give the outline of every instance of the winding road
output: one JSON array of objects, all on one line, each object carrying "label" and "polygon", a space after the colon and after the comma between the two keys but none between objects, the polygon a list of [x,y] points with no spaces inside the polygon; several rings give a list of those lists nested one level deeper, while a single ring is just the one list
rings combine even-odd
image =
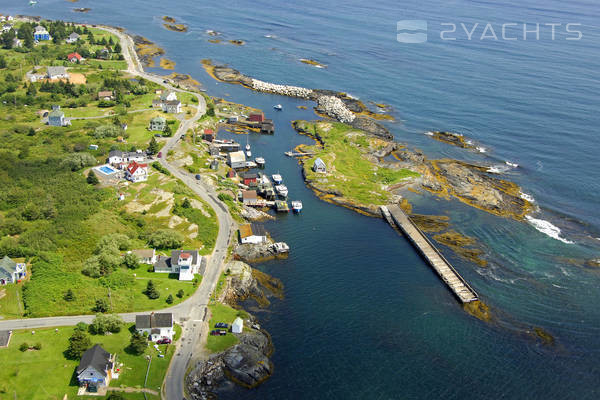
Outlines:
[{"label": "winding road", "polygon": [[[192,296],[176,306],[156,311],[173,313],[175,320],[179,322],[183,329],[182,337],[177,344],[176,352],[172,360],[163,385],[163,398],[179,400],[184,397],[184,382],[189,363],[200,342],[200,337],[208,333],[208,323],[206,319],[208,302],[221,274],[230,241],[237,226],[233,221],[226,206],[219,200],[214,189],[186,172],[181,171],[166,160],[166,154],[175,147],[182,137],[206,111],[206,101],[202,95],[177,88],[165,83],[163,77],[145,73],[135,51],[134,44],[130,36],[112,27],[97,26],[119,37],[122,48],[122,53],[128,65],[126,72],[146,79],[174,91],[191,93],[199,100],[196,114],[189,119],[182,121],[177,131],[164,145],[161,150],[164,156],[159,162],[174,176],[179,179],[213,208],[218,218],[219,228],[214,250],[207,263],[205,274],[198,288]],[[28,329],[74,325],[82,321],[90,324],[95,315],[80,315],[78,316],[69,316],[8,320],[0,321],[0,330]],[[127,322],[135,322],[135,316],[142,312],[118,314]]]}]

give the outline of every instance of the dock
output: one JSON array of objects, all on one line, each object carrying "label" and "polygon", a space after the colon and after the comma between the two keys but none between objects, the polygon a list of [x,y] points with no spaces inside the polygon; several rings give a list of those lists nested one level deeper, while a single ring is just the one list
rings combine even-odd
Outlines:
[{"label": "dock", "polygon": [[460,275],[449,262],[399,206],[395,205],[381,206],[381,211],[384,217],[392,226],[396,226],[400,229],[422,256],[426,260],[455,295],[462,303],[468,303],[478,300],[478,295]]},{"label": "dock", "polygon": [[286,151],[284,154],[289,157],[297,157],[312,156],[316,154],[314,153],[296,152],[290,151]]}]

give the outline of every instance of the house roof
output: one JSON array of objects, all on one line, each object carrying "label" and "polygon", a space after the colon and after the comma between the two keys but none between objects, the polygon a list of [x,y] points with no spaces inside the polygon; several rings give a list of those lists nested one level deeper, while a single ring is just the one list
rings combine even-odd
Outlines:
[{"label": "house roof", "polygon": [[257,194],[256,190],[246,190],[242,191],[242,197],[244,200],[249,199],[257,199]]},{"label": "house roof", "polygon": [[16,262],[15,262],[7,256],[6,256],[0,260],[0,277],[6,279],[12,279],[13,275],[16,271]]},{"label": "house roof", "polygon": [[229,157],[231,162],[243,162],[246,160],[245,157],[244,153],[241,151],[236,151],[238,152],[233,152],[229,153]]},{"label": "house roof", "polygon": [[137,257],[142,258],[150,258],[154,256],[155,254],[155,249],[139,249],[135,250],[132,250],[131,253],[136,255]]},{"label": "house roof", "polygon": [[63,112],[58,108],[54,109],[48,114],[49,119],[50,118],[59,118],[64,117],[64,112]]},{"label": "house roof", "polygon": [[188,259],[192,256],[188,253],[180,253],[179,258],[182,259]]},{"label": "house roof", "polygon": [[169,328],[173,326],[173,313],[152,313],[150,314],[140,315],[136,315],[136,329],[144,329],[165,328]]},{"label": "house roof", "polygon": [[192,258],[192,264],[197,264],[199,256],[198,251],[196,250],[173,250],[171,254],[171,265],[178,265],[178,262],[180,254],[185,253],[189,254]]},{"label": "house roof", "polygon": [[147,168],[147,164],[142,164],[135,162],[137,161],[133,161],[127,165],[127,171],[128,173],[133,175],[139,168]]},{"label": "house roof", "polygon": [[173,94],[177,95],[176,94],[175,92],[170,90],[165,90],[167,91],[163,91],[161,95],[161,100],[165,100]]},{"label": "house roof", "polygon": [[67,56],[67,59],[72,60],[70,59],[75,58],[79,60],[82,60],[83,58],[79,53],[75,52],[71,53]]},{"label": "house roof", "polygon": [[240,237],[243,239],[249,237],[253,235],[252,228],[250,224],[246,224],[239,227]]},{"label": "house roof", "polygon": [[40,25],[39,25],[34,28],[36,34],[37,33],[47,33],[47,32],[46,28]]},{"label": "house roof", "polygon": [[68,37],[70,39],[79,39],[80,37],[80,35],[75,32],[71,33]]},{"label": "house roof", "polygon": [[316,158],[314,164],[317,168],[318,167],[326,168],[326,166],[322,159],[320,158]]},{"label": "house roof", "polygon": [[204,129],[204,134],[212,134],[215,132],[211,129]]},{"label": "house roof", "polygon": [[239,317],[237,317],[232,324],[232,326],[234,326],[238,327],[243,328],[243,320]]},{"label": "house roof", "polygon": [[50,66],[48,67],[47,68],[47,74],[50,76],[62,75],[66,75],[67,73],[65,67],[61,66]]},{"label": "house roof", "polygon": [[98,92],[98,97],[112,97],[113,95],[113,91],[102,91]]},{"label": "house roof", "polygon": [[243,178],[246,179],[257,179],[258,177],[259,176],[255,173],[251,172],[247,172],[243,174]]},{"label": "house roof", "polygon": [[158,116],[151,119],[152,124],[153,123],[166,123],[166,119],[164,117]]},{"label": "house roof", "polygon": [[251,224],[252,230],[254,236],[266,236],[266,230],[265,230],[264,226],[256,224]]},{"label": "house roof", "polygon": [[81,359],[80,363],[76,370],[78,374],[79,374],[89,367],[92,367],[104,376],[106,376],[106,371],[111,368],[112,368],[112,364],[110,360],[111,354],[106,351],[98,344],[97,344],[92,347],[84,352]]},{"label": "house roof", "polygon": [[111,150],[109,153],[109,157],[113,157],[115,156],[122,157],[124,153],[123,151],[119,150]]},{"label": "house roof", "polygon": [[176,106],[181,104],[181,101],[177,100],[168,100],[170,101],[165,101],[164,104],[169,105],[174,105]]}]

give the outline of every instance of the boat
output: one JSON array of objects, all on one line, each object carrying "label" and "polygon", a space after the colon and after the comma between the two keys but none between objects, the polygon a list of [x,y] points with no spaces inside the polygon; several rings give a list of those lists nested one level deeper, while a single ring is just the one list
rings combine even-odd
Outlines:
[{"label": "boat", "polygon": [[284,152],[285,155],[289,157],[292,157],[293,156],[293,152],[291,151],[288,151]]},{"label": "boat", "polygon": [[249,151],[251,150],[251,146],[248,142],[248,137],[247,139],[247,143],[245,147],[246,150]]},{"label": "boat", "polygon": [[278,185],[280,185],[283,181],[283,180],[280,174],[276,174],[272,175],[273,182]]},{"label": "boat", "polygon": [[288,188],[284,185],[278,185],[274,187],[276,188],[275,189],[279,195],[283,197],[287,197],[288,193]]},{"label": "boat", "polygon": [[30,0],[29,3],[30,6],[32,6],[38,3],[36,2],[38,1],[32,0]]},{"label": "boat", "polygon": [[249,158],[253,155],[252,154],[250,150],[248,150],[244,153],[247,155],[245,156]]},{"label": "boat", "polygon": [[289,207],[286,201],[278,200],[276,200],[275,203],[276,208],[277,212],[289,212]]},{"label": "boat", "polygon": [[273,248],[276,252],[277,253],[281,254],[282,253],[288,253],[290,249],[288,244],[284,242],[277,242],[273,244]]},{"label": "boat", "polygon": [[292,209],[294,213],[300,213],[303,207],[303,205],[301,201],[297,200],[298,201],[292,201],[291,203]]},{"label": "boat", "polygon": [[264,168],[266,162],[264,158],[262,157],[257,157],[255,160],[255,161],[259,168]]},{"label": "boat", "polygon": [[246,168],[255,168],[259,165],[258,164],[252,161],[246,161],[245,166],[246,164]]},{"label": "boat", "polygon": [[282,110],[283,108],[281,104],[278,104],[274,106],[274,109],[278,110]]}]

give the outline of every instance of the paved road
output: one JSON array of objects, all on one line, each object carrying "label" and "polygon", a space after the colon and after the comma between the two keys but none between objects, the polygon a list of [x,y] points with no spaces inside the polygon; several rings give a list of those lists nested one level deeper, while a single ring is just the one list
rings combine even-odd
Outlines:
[{"label": "paved road", "polygon": [[[180,304],[160,311],[173,313],[175,318],[182,324],[183,330],[182,338],[177,344],[177,350],[166,376],[163,392],[167,399],[181,399],[184,395],[184,380],[189,362],[199,342],[201,335],[206,335],[208,330],[208,321],[202,321],[207,312],[208,302],[221,274],[232,235],[236,227],[225,205],[219,201],[213,188],[197,180],[191,175],[178,169],[163,158],[159,162],[175,176],[180,179],[215,210],[219,224],[219,230],[213,254],[209,258],[201,284],[192,296]],[[128,65],[127,72],[157,83],[172,90],[194,94],[198,100],[197,112],[192,118],[182,121],[177,131],[166,143],[161,151],[166,156],[169,150],[173,149],[181,138],[206,111],[206,102],[202,95],[177,88],[163,82],[163,78],[144,72],[135,52],[133,42],[130,37],[113,28],[101,27],[120,38],[124,57]],[[48,327],[74,325],[81,321],[89,323],[94,319],[93,315],[25,319],[0,321],[0,330],[30,329]],[[136,313],[120,314],[126,322],[134,322]]]}]

